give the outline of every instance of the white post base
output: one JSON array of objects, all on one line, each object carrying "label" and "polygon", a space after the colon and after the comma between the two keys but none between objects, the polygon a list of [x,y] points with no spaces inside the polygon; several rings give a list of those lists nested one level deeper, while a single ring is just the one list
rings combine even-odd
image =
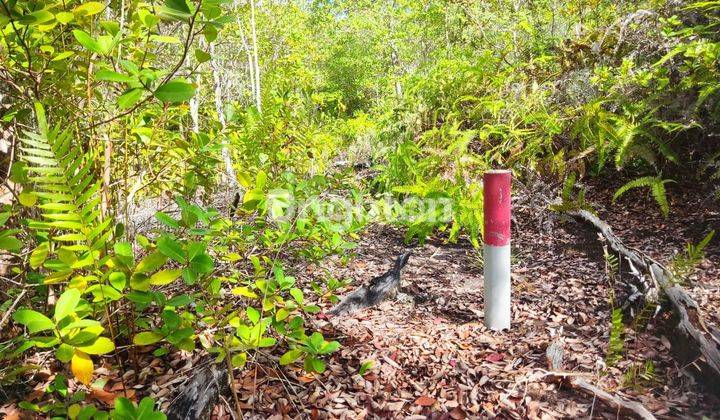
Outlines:
[{"label": "white post base", "polygon": [[511,320],[511,281],[510,258],[510,243],[506,245],[500,246],[484,245],[484,314],[485,324],[489,329],[497,331],[510,328]]}]

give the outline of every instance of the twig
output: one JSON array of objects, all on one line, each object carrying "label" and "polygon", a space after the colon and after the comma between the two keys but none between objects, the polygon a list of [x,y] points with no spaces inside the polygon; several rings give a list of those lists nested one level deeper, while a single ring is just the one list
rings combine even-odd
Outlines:
[{"label": "twig", "polygon": [[25,295],[27,293],[27,289],[23,289],[22,291],[17,297],[11,306],[10,306],[0,322],[0,331],[4,326],[5,324],[8,320],[11,314],[19,302]]}]

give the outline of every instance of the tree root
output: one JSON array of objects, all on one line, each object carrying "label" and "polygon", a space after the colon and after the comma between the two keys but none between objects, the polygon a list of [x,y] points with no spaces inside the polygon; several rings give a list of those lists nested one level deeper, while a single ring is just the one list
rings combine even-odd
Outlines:
[{"label": "tree root", "polygon": [[617,395],[608,392],[595,385],[591,384],[585,379],[577,374],[565,372],[561,372],[563,354],[562,353],[562,347],[557,343],[553,343],[548,348],[546,352],[546,356],[549,367],[551,371],[544,379],[549,382],[558,382],[572,389],[583,393],[601,402],[605,405],[617,411],[617,414],[622,414],[645,420],[655,420],[656,418],[648,409],[638,402],[628,400]]},{"label": "tree root", "polygon": [[720,352],[712,335],[705,326],[697,304],[682,287],[674,283],[672,273],[660,263],[639,251],[626,246],[612,231],[610,226],[593,214],[585,210],[571,211],[567,214],[591,224],[600,232],[611,248],[630,264],[631,272],[638,281],[645,296],[662,293],[666,296],[672,308],[673,318],[669,321],[672,325],[673,332],[669,335],[673,352],[683,365],[693,366],[699,375],[714,393],[720,394]]},{"label": "tree root", "polygon": [[220,364],[216,364],[209,358],[203,367],[193,370],[193,374],[189,380],[184,386],[181,392],[172,402],[166,413],[169,420],[191,420],[205,418],[210,418],[210,414],[221,395],[229,392],[228,373],[227,367]]}]

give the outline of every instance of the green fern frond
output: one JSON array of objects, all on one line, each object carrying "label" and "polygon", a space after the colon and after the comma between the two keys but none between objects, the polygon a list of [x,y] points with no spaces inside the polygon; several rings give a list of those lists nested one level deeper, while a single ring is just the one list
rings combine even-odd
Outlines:
[{"label": "green fern frond", "polygon": [[617,134],[616,140],[617,139],[615,159],[616,167],[620,168],[623,164],[628,156],[631,147],[634,143],[637,133],[637,128],[635,124],[629,121],[622,120],[616,132]]},{"label": "green fern frond", "polygon": [[613,202],[615,201],[625,193],[631,189],[635,188],[644,187],[649,187],[655,183],[658,178],[653,176],[647,176],[632,180],[621,187],[616,191],[613,197]]},{"label": "green fern frond", "polygon": [[664,185],[666,181],[661,181],[653,183],[651,187],[651,191],[653,196],[660,207],[662,213],[664,217],[667,217],[669,213],[669,205],[667,200],[666,191]]},{"label": "green fern frond", "polygon": [[616,191],[613,197],[613,203],[630,189],[637,188],[646,187],[650,188],[651,192],[661,211],[664,217],[667,217],[669,213],[669,204],[667,198],[666,190],[664,184],[674,181],[667,179],[664,180],[657,176],[646,176],[635,179],[625,184]]},{"label": "green fern frond", "polygon": [[73,147],[70,129],[61,130],[59,126],[49,129],[42,106],[36,106],[36,114],[39,128],[38,133],[26,132],[21,141],[21,158],[28,164],[29,180],[34,184],[33,189],[39,200],[38,206],[42,212],[42,220],[31,223],[30,227],[39,230],[55,230],[54,240],[63,243],[64,247],[72,251],[88,252],[103,248],[111,233],[109,229],[111,219],[102,219],[100,209],[100,182],[96,180],[90,168],[90,157],[78,147]]},{"label": "green fern frond", "polygon": [[625,326],[622,319],[623,315],[620,308],[614,308],[611,314],[610,337],[609,336],[608,348],[606,356],[606,362],[609,366],[613,366],[623,359],[624,345],[624,334]]}]

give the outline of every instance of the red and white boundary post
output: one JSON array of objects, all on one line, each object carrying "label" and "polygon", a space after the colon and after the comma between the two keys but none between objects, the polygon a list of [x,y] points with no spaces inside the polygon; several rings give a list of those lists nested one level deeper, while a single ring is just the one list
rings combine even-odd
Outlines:
[{"label": "red and white boundary post", "polygon": [[511,170],[492,170],[484,173],[484,307],[485,325],[492,330],[510,329],[511,321],[511,288],[510,251],[511,201]]}]

